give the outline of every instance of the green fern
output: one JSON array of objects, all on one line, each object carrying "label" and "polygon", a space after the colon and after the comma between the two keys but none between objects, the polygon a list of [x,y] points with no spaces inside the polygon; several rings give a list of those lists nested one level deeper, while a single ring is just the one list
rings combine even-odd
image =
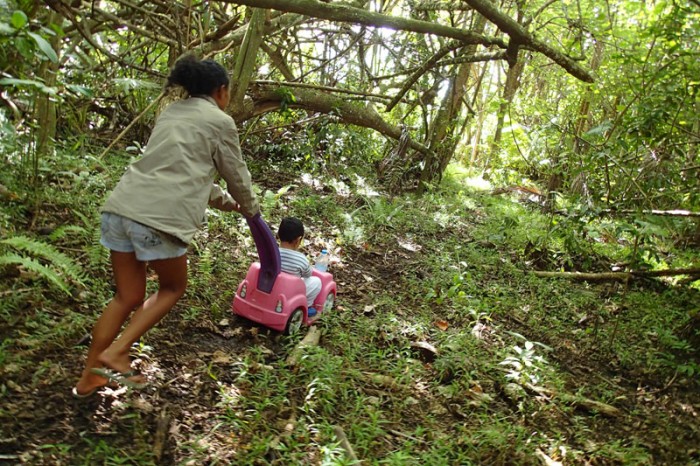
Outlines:
[{"label": "green fern", "polygon": [[199,272],[204,279],[207,280],[210,278],[213,271],[213,266],[211,250],[207,246],[200,255],[199,262]]},{"label": "green fern", "polygon": [[10,253],[0,256],[0,266],[5,265],[15,264],[23,266],[26,269],[39,275],[66,293],[70,294],[69,288],[66,282],[53,270],[41,264],[37,261],[31,258]]},{"label": "green fern", "polygon": [[58,228],[52,232],[49,236],[49,240],[53,242],[66,237],[69,233],[74,233],[85,236],[88,234],[85,228],[75,225],[66,225]]},{"label": "green fern", "polygon": [[90,266],[99,268],[108,263],[109,257],[108,249],[102,246],[100,242],[101,234],[101,228],[94,228],[91,233],[90,242],[85,246]]},{"label": "green fern", "polygon": [[48,262],[55,269],[53,269],[43,265],[36,260],[28,257],[24,257],[16,254],[6,254],[0,257],[0,264],[18,263],[38,273],[56,285],[64,291],[68,290],[66,283],[55,270],[56,269],[77,283],[82,284],[84,278],[82,268],[66,255],[59,251],[54,247],[46,243],[41,242],[22,235],[19,235],[0,241],[0,243],[11,247],[19,251],[28,253],[31,256],[37,256],[42,258]]}]

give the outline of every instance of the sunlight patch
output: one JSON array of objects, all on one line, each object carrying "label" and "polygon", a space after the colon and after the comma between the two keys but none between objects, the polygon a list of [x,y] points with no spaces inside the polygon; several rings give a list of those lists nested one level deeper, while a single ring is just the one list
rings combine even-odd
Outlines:
[{"label": "sunlight patch", "polygon": [[412,241],[412,239],[408,238],[398,238],[397,241],[400,247],[407,250],[412,252],[416,252],[422,249],[422,246]]},{"label": "sunlight patch", "polygon": [[302,183],[314,187],[319,187],[322,185],[321,184],[316,177],[309,173],[303,173],[300,178],[301,178]]},{"label": "sunlight patch", "polygon": [[439,225],[443,228],[445,228],[455,220],[455,217],[441,210],[433,213],[433,220]]},{"label": "sunlight patch", "polygon": [[369,186],[364,178],[360,176],[356,176],[355,181],[357,187],[356,190],[356,194],[370,197],[374,197],[379,196],[379,193],[370,186]]},{"label": "sunlight patch", "polygon": [[236,386],[232,384],[230,385],[217,381],[218,388],[220,397],[220,400],[217,404],[217,406],[222,407],[234,407],[238,405],[238,401],[241,395],[241,391]]},{"label": "sunlight patch", "polygon": [[487,180],[480,176],[473,176],[475,177],[470,177],[463,179],[462,183],[466,186],[479,191],[487,191],[492,189],[491,183]]},{"label": "sunlight patch", "polygon": [[492,184],[481,175],[473,175],[474,171],[460,164],[449,164],[444,174],[451,177],[456,181],[467,188],[477,191],[487,191],[492,189]]},{"label": "sunlight patch", "polygon": [[351,195],[351,191],[347,184],[340,180],[334,178],[329,183],[334,189],[337,194],[343,197],[348,197]]},{"label": "sunlight patch", "polygon": [[364,229],[361,224],[361,222],[355,220],[351,214],[345,213],[343,215],[346,226],[342,233],[343,240],[346,244],[355,245],[363,241],[365,236]]}]

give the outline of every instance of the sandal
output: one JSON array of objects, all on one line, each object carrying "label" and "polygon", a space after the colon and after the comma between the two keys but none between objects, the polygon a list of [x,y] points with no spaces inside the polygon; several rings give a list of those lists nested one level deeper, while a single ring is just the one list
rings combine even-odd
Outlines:
[{"label": "sandal", "polygon": [[98,391],[103,386],[98,386],[89,391],[89,392],[82,394],[78,392],[76,387],[72,387],[72,395],[75,399],[84,400],[93,397]]},{"label": "sandal", "polygon": [[129,388],[136,389],[141,389],[148,386],[148,382],[136,382],[130,379],[133,377],[141,375],[140,371],[132,370],[122,373],[106,368],[91,368],[90,372]]}]

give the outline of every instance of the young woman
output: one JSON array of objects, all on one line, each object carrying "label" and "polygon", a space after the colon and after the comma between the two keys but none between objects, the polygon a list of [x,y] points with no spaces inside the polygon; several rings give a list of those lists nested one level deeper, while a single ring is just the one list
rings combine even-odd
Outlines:
[{"label": "young woman", "polygon": [[[110,249],[116,292],[95,325],[84,371],[73,390],[74,396],[81,398],[89,396],[111,381],[133,387],[144,386],[144,377],[132,371],[129,353],[130,346],[165,316],[185,292],[187,281],[187,247],[199,226],[203,223],[207,206],[252,216],[259,212],[259,204],[252,190],[250,174],[241,154],[237,129],[232,118],[223,111],[229,103],[228,74],[221,65],[211,60],[199,60],[192,56],[185,56],[176,63],[168,78],[167,86],[180,85],[188,92],[188,98],[171,104],[159,116],[143,156],[128,168],[102,209],[101,244]],[[158,276],[159,289],[145,300],[147,263]],[[216,172],[226,181],[228,193],[213,183]],[[131,315],[128,325],[121,331],[124,324]]]}]

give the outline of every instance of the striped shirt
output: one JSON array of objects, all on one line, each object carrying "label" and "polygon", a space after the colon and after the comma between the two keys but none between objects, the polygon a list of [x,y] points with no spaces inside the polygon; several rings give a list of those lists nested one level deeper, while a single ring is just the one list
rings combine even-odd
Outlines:
[{"label": "striped shirt", "polygon": [[304,278],[309,278],[312,274],[311,267],[309,262],[305,255],[295,250],[284,248],[280,248],[281,268],[282,271],[288,273]]}]

